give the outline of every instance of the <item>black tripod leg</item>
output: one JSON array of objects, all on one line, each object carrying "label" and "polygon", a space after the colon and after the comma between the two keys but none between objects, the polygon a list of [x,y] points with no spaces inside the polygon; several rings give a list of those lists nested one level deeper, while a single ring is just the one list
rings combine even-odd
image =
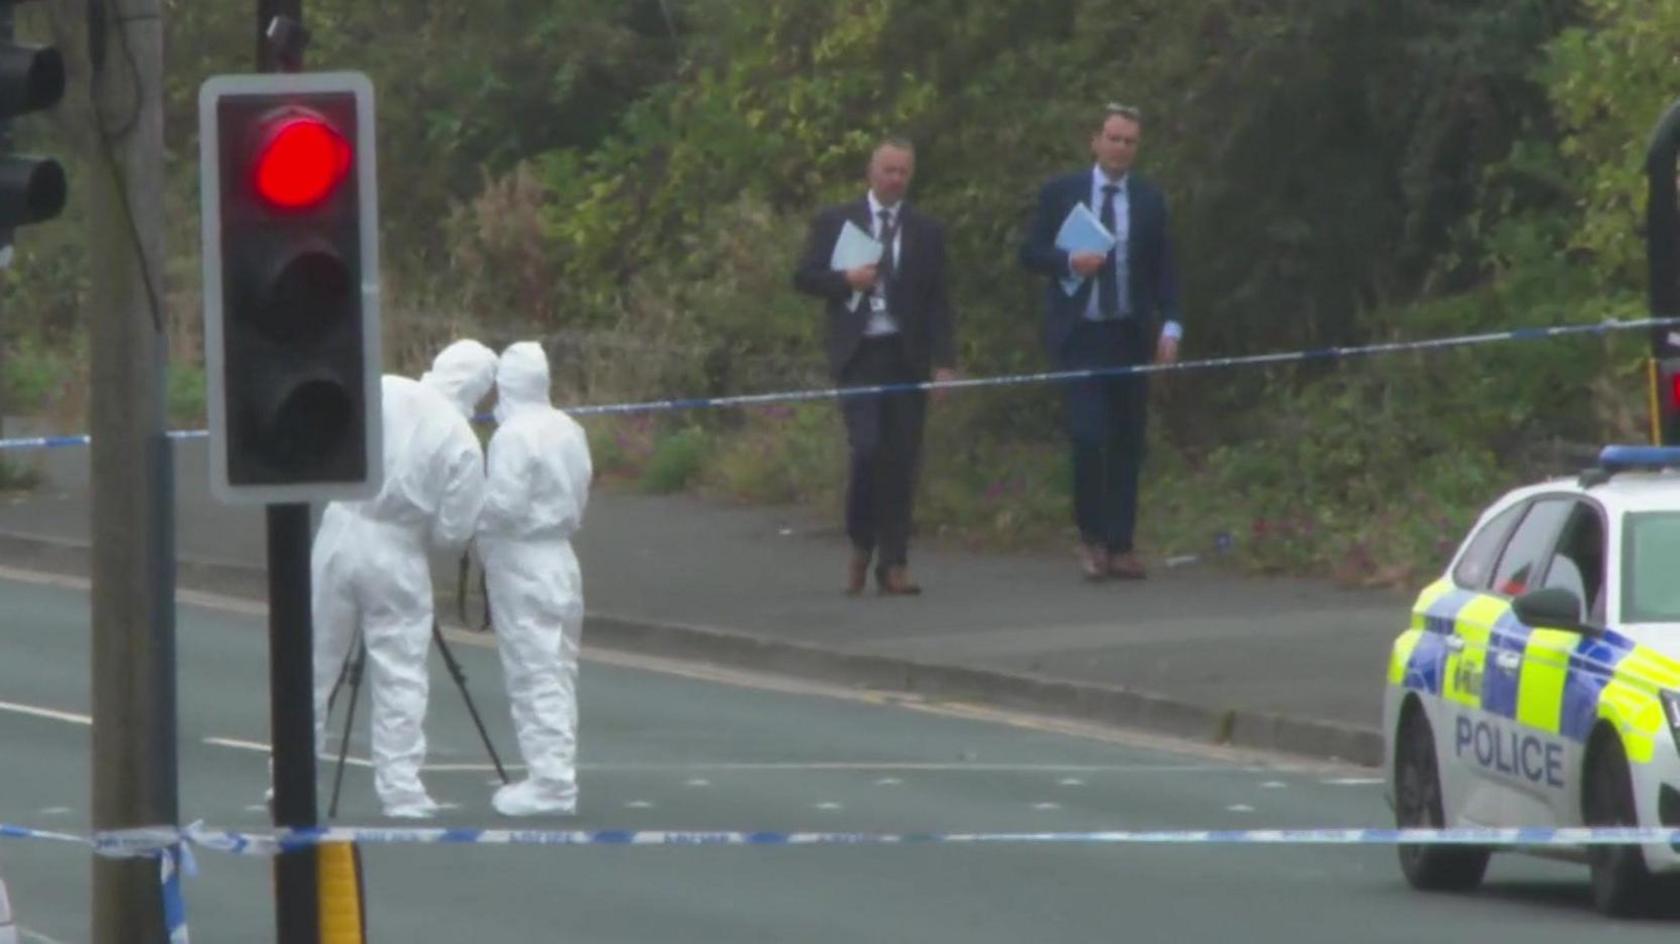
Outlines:
[{"label": "black tripod leg", "polygon": [[470,551],[463,550],[458,564],[457,597],[456,601],[458,618],[463,626],[470,626],[467,614],[467,591],[470,574]]},{"label": "black tripod leg", "polygon": [[480,737],[495,767],[497,774],[504,784],[510,783],[509,778],[466,686],[466,676],[448,646],[438,623],[434,621],[433,636],[447,668],[463,698]]},{"label": "black tripod leg", "polygon": [[353,649],[346,655],[339,674],[329,694],[325,711],[330,715],[335,705],[336,699],[350,673],[351,667],[357,652]]},{"label": "black tripod leg", "polygon": [[335,819],[338,805],[347,758],[365,665],[366,651],[365,643],[358,639],[357,647],[341,675],[341,681],[346,673],[350,680],[350,695],[338,755],[328,816]]}]

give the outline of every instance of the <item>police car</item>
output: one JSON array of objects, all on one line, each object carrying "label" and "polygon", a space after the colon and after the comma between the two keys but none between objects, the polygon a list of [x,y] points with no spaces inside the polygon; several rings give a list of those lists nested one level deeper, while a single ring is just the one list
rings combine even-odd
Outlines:
[{"label": "police car", "polygon": [[[1384,699],[1385,781],[1399,827],[1561,827],[1600,826],[1680,827],[1680,448],[1609,447],[1597,467],[1579,476],[1513,490],[1483,512],[1440,579],[1419,593],[1408,629],[1393,644]],[[1680,897],[1680,844],[1542,850],[1589,863],[1594,901],[1601,910],[1616,915],[1642,914]],[[1403,845],[1398,852],[1403,873],[1419,889],[1465,891],[1480,884],[1493,848],[1449,845]]]}]

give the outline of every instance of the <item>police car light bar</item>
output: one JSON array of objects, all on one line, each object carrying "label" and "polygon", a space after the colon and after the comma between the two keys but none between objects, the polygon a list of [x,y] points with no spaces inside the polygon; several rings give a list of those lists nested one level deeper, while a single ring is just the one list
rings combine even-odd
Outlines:
[{"label": "police car light bar", "polygon": [[1650,469],[1659,469],[1671,467],[1680,467],[1680,447],[1621,445],[1610,445],[1602,450],[1599,459],[1599,468],[1613,472],[1639,468]]},{"label": "police car light bar", "polygon": [[1578,480],[1583,487],[1591,488],[1604,484],[1612,479],[1618,473],[1633,470],[1661,470],[1680,466],[1680,447],[1671,447],[1636,445],[1613,445],[1604,447],[1600,454],[1597,466],[1582,472]]}]

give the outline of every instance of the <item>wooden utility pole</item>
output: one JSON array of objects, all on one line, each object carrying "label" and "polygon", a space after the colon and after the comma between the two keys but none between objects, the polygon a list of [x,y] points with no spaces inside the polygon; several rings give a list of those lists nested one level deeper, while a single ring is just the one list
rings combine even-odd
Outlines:
[{"label": "wooden utility pole", "polygon": [[[85,173],[92,286],[87,320],[91,343],[93,528],[92,675],[93,827],[99,830],[177,824],[173,490],[172,455],[165,428],[167,340],[164,305],[162,56],[163,26],[160,0],[91,0],[86,7],[93,124]],[[166,940],[157,860],[118,860],[94,857],[92,940],[97,944],[163,944]]]}]

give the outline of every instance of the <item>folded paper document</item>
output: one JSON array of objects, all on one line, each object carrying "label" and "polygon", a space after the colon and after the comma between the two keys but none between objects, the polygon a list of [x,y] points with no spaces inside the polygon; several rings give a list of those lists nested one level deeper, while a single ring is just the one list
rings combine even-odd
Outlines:
[{"label": "folded paper document", "polygon": [[[841,271],[878,263],[883,255],[883,245],[848,219],[844,224],[831,255],[831,269]],[[855,307],[862,297],[862,293],[854,292],[847,307]]]},{"label": "folded paper document", "polygon": [[[1070,253],[1081,252],[1107,253],[1115,246],[1116,239],[1085,204],[1076,204],[1064,221],[1057,235],[1055,243],[1057,248]],[[1060,280],[1065,294],[1073,295],[1084,280],[1069,273]]]}]

